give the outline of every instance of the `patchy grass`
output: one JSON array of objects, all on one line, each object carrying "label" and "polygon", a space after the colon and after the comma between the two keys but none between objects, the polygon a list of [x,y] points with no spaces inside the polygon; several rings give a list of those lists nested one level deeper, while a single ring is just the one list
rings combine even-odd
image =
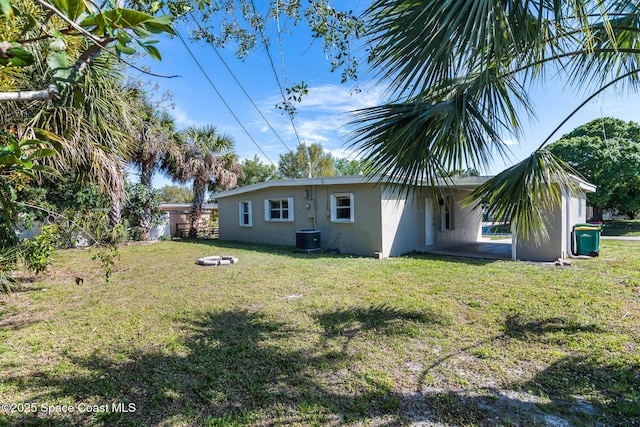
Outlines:
[{"label": "patchy grass", "polygon": [[[2,301],[0,308],[0,401],[11,404],[0,413],[0,425],[166,426],[321,425],[401,425],[415,422],[469,425],[639,425],[640,415],[640,248],[639,242],[603,241],[600,258],[574,261],[574,266],[557,268],[538,264],[417,256],[381,260],[333,255],[292,254],[288,248],[209,242],[170,242],[122,247],[112,281],[106,284],[89,250],[59,251],[53,270]],[[240,263],[222,267],[196,267],[195,259],[209,255],[234,255]]]},{"label": "patchy grass", "polygon": [[602,235],[607,236],[640,236],[640,220],[608,220],[603,222],[604,226],[602,229]]}]

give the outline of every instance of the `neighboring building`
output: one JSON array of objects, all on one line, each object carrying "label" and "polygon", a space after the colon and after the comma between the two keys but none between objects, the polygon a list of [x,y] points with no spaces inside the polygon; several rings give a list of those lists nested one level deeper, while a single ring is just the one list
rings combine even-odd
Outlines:
[{"label": "neighboring building", "polygon": [[[163,221],[162,230],[155,235],[166,237],[181,237],[185,232],[188,233],[190,222],[190,214],[191,204],[181,204],[161,203],[159,209],[165,212],[166,217]],[[208,203],[203,205],[199,227],[206,228],[210,225],[212,218],[217,217],[218,205],[214,203]]]},{"label": "neighboring building", "polygon": [[[491,177],[466,177],[453,179],[453,186],[437,188],[415,187],[409,192],[403,192],[399,186],[392,184],[383,185],[361,176],[342,176],[269,181],[216,194],[218,200],[220,239],[247,242],[256,242],[295,246],[297,233],[303,230],[318,230],[320,234],[320,246],[324,249],[336,249],[344,253],[383,257],[395,256],[414,251],[425,251],[441,248],[450,248],[480,241],[482,231],[482,216],[480,210],[462,206],[462,199]],[[570,225],[585,221],[586,197],[576,199],[564,198],[562,212],[550,217],[552,239],[549,244],[537,247],[531,242],[517,242],[514,259],[549,260],[568,256],[566,245],[570,238],[562,239]],[[594,191],[595,187],[584,184],[584,191]]]}]

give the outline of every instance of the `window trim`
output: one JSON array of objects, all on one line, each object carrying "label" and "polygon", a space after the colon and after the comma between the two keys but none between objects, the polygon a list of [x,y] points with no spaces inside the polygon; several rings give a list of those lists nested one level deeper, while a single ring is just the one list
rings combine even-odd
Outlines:
[{"label": "window trim", "polygon": [[[252,200],[241,200],[239,203],[239,223],[240,227],[252,227]],[[244,221],[245,217],[245,213],[244,209],[245,203],[247,207],[248,221],[246,224]]]},{"label": "window trim", "polygon": [[441,232],[455,230],[455,207],[454,202],[453,195],[449,194],[443,197],[444,202],[441,211]]},{"label": "window trim", "polygon": [[[344,193],[332,193],[330,198],[331,214],[331,221],[335,223],[355,223],[354,208],[354,193],[350,192],[346,192]],[[338,218],[338,209],[344,208],[338,206],[338,198],[349,198],[350,204],[349,203],[350,214],[349,218]]]},{"label": "window trim", "polygon": [[[294,201],[293,197],[277,197],[275,198],[269,198],[264,200],[264,218],[266,222],[294,222]],[[286,200],[287,206],[288,218],[271,218],[271,203],[276,201],[281,202]],[[280,206],[280,212],[285,210]]]}]

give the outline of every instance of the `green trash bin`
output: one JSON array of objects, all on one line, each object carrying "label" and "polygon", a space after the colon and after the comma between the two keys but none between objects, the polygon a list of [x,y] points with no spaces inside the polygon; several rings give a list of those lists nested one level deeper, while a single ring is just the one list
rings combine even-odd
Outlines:
[{"label": "green trash bin", "polygon": [[599,248],[601,229],[600,225],[590,224],[576,224],[573,228],[574,244],[575,242],[574,251],[575,255],[599,256]]}]

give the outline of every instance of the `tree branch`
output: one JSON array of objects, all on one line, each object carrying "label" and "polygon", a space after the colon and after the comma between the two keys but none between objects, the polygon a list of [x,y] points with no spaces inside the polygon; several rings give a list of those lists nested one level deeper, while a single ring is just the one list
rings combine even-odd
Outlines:
[{"label": "tree branch", "polygon": [[0,102],[17,101],[51,100],[55,100],[61,98],[57,87],[55,84],[51,84],[45,89],[34,91],[6,92],[0,92]]},{"label": "tree branch", "polygon": [[64,15],[64,13],[59,10],[54,6],[50,4],[43,0],[36,0],[40,5],[49,10],[55,13],[61,19],[73,28],[89,39],[94,43],[104,48],[104,42],[101,38],[96,36],[83,28],[75,22]]}]

